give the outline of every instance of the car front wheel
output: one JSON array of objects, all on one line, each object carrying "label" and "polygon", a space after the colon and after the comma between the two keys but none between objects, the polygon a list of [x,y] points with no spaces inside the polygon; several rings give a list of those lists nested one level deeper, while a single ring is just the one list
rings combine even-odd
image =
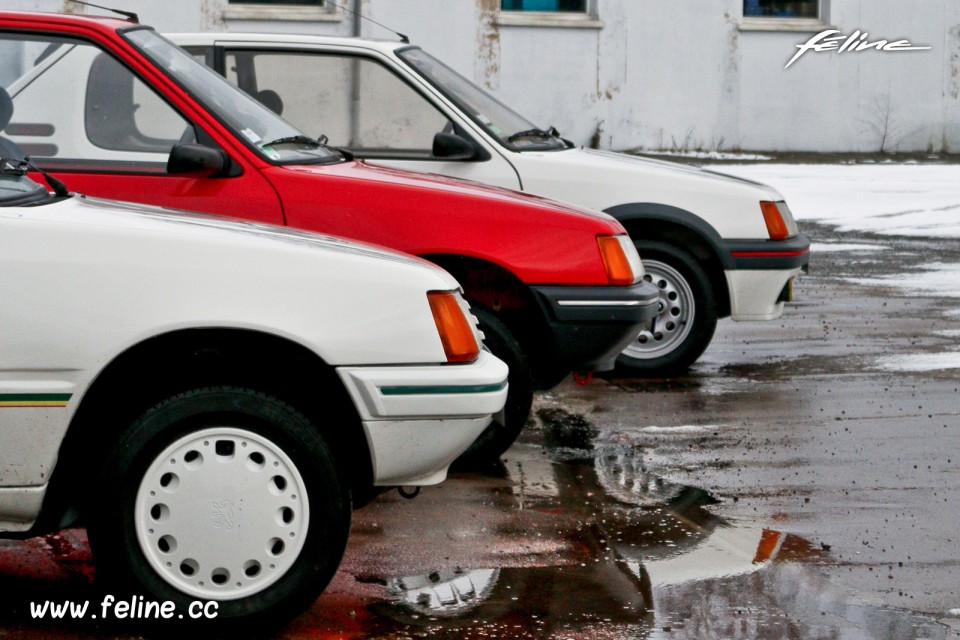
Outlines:
[{"label": "car front wheel", "polygon": [[508,393],[504,409],[495,416],[488,427],[454,463],[454,468],[462,470],[494,465],[516,440],[526,423],[533,401],[533,378],[530,366],[519,344],[507,326],[493,312],[475,306],[473,312],[478,320],[479,327],[484,334],[484,342],[489,351],[509,365]]},{"label": "car front wheel", "polygon": [[660,292],[661,310],[642,331],[636,340],[625,349],[618,359],[618,371],[630,375],[670,375],[684,370],[700,357],[712,339],[717,322],[716,300],[708,277],[698,260],[681,248],[662,242],[636,240],[646,274],[644,279],[654,284]]},{"label": "car front wheel", "polygon": [[217,601],[216,626],[272,627],[299,613],[317,598],[332,577],[342,557],[350,525],[350,502],[330,449],[311,422],[298,411],[274,397],[248,389],[221,387],[194,390],[172,397],[147,411],[129,427],[105,462],[89,528],[100,584],[110,593],[175,603],[178,613],[185,614],[193,601]]}]

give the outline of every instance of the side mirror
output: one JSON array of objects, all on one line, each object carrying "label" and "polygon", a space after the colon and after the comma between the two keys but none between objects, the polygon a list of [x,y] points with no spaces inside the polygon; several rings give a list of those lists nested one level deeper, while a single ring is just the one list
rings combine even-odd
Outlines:
[{"label": "side mirror", "polygon": [[176,144],[171,150],[167,164],[167,174],[196,178],[203,178],[226,174],[229,167],[229,159],[223,151],[198,144]]},{"label": "side mirror", "polygon": [[478,151],[472,142],[456,134],[440,132],[435,135],[433,140],[432,153],[434,157],[449,160],[472,160],[478,157]]}]

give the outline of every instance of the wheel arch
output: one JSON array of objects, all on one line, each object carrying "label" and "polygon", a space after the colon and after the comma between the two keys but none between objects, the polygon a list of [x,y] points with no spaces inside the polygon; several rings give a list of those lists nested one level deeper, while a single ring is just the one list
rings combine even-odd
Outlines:
[{"label": "wheel arch", "polygon": [[[333,450],[351,488],[366,488],[372,477],[370,451],[356,410],[334,369],[309,349],[286,338],[263,332],[242,329],[204,328],[179,330],[146,339],[121,353],[99,372],[85,394],[67,430],[35,530],[59,529],[82,513],[87,491],[92,488],[94,474],[82,472],[106,456],[112,445],[135,418],[151,407],[174,394],[202,386],[227,385],[246,387],[276,396],[304,413],[320,430]],[[346,421],[352,428],[336,428]],[[323,394],[322,389],[334,389],[335,393]]]},{"label": "wheel arch", "polygon": [[453,254],[426,254],[419,256],[443,268],[456,278],[464,290],[464,295],[470,302],[488,309],[508,327],[521,346],[533,371],[534,383],[537,388],[548,388],[554,386],[556,375],[552,362],[555,351],[554,346],[544,344],[543,336],[551,335],[545,321],[542,308],[527,285],[509,270],[497,264],[478,258]]},{"label": "wheel arch", "polygon": [[618,220],[634,240],[657,240],[673,244],[689,252],[698,260],[710,266],[706,271],[716,296],[718,317],[730,316],[730,293],[724,271],[734,268],[733,258],[724,248],[723,239],[714,227],[698,216],[684,209],[657,203],[629,203],[608,208],[604,211]]}]

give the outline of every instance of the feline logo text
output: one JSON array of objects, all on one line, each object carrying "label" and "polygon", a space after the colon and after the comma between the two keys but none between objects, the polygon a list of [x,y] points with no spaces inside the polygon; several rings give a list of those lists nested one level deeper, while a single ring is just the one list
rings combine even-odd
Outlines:
[{"label": "feline logo text", "polygon": [[838,53],[859,52],[869,49],[875,49],[879,51],[891,52],[917,50],[930,50],[930,46],[915,46],[906,40],[890,41],[886,40],[868,41],[868,33],[858,30],[846,37],[839,30],[825,30],[813,36],[806,43],[795,45],[799,50],[784,67],[788,68],[806,52],[812,50],[816,52],[834,51]]}]

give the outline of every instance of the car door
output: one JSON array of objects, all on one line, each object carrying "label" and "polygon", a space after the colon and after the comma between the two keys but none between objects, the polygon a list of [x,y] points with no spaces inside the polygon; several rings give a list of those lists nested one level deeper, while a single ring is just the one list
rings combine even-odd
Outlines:
[{"label": "car door", "polygon": [[198,142],[224,150],[212,135],[172,106],[168,96],[148,84],[107,51],[87,41],[27,34],[5,36],[3,45],[15,59],[16,74],[5,86],[15,108],[3,135],[15,143],[39,166],[57,174],[73,191],[96,196],[220,214],[243,212],[246,218],[282,224],[283,217],[279,199],[265,178],[236,155],[231,156],[232,170],[226,177],[202,178],[168,174],[166,167],[171,148],[179,142]]},{"label": "car door", "polygon": [[[514,189],[521,189],[519,178],[510,163],[495,149],[489,148],[471,130],[471,125],[457,113],[432,100],[410,79],[384,61],[373,56],[303,47],[292,48],[279,45],[220,43],[223,56],[205,56],[209,60],[222,60],[223,68],[218,70],[229,80],[281,114],[288,122],[314,136],[326,136],[332,145],[349,149],[358,157],[391,167],[446,175]],[[433,153],[436,134],[453,134],[472,143],[475,151],[474,157],[443,158]]]}]

